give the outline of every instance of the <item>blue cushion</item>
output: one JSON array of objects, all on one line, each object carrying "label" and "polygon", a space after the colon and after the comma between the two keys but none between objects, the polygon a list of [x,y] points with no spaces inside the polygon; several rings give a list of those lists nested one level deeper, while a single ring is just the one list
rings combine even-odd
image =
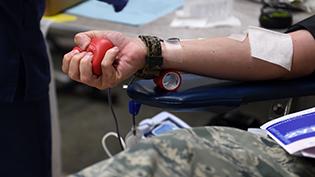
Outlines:
[{"label": "blue cushion", "polygon": [[130,98],[134,99],[140,103],[156,107],[175,109],[180,109],[203,108],[215,106],[238,106],[242,104],[256,101],[260,101],[293,97],[312,95],[315,95],[315,75],[292,80],[279,80],[252,82],[245,82],[221,80],[189,74],[182,74],[183,82],[181,88],[176,92],[164,92],[156,88],[154,82],[151,80],[139,80],[129,85],[127,92]]}]

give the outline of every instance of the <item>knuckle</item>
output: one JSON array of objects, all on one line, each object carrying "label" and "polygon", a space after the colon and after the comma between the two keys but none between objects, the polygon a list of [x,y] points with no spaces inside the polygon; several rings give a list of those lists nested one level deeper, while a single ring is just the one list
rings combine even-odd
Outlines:
[{"label": "knuckle", "polygon": [[108,65],[106,61],[102,61],[101,63],[101,67],[106,68],[108,67]]},{"label": "knuckle", "polygon": [[113,31],[114,35],[115,35],[119,38],[122,38],[123,37],[123,33],[121,32],[115,31],[114,33]]},{"label": "knuckle", "polygon": [[118,44],[122,42],[124,38],[124,34],[122,32],[112,31],[108,31],[105,36],[111,40],[115,45]]},{"label": "knuckle", "polygon": [[111,58],[113,58],[115,55],[116,51],[112,49],[108,50],[106,54]]},{"label": "knuckle", "polygon": [[78,41],[80,37],[83,33],[77,33],[74,37],[74,41],[77,42]]},{"label": "knuckle", "polygon": [[81,64],[83,65],[90,64],[88,63],[92,61],[87,60],[83,60],[85,59],[81,60],[80,61],[80,66]]},{"label": "knuckle", "polygon": [[69,71],[68,75],[71,79],[75,80],[76,78],[76,74],[73,72]]},{"label": "knuckle", "polygon": [[65,54],[63,58],[63,63],[68,63],[71,59],[72,58],[68,55],[70,54]]},{"label": "knuckle", "polygon": [[89,77],[85,76],[81,76],[81,82],[89,84],[87,83],[91,83],[89,82],[91,81]]},{"label": "knuckle", "polygon": [[63,55],[63,58],[64,60],[69,58],[69,53],[67,53]]},{"label": "knuckle", "polygon": [[76,62],[80,60],[81,59],[81,55],[76,55],[72,57],[72,60]]}]

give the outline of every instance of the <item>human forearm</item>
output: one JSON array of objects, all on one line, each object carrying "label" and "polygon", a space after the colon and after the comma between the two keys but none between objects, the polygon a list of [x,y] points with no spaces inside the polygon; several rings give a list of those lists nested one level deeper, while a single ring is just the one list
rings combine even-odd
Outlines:
[{"label": "human forearm", "polygon": [[[182,40],[180,49],[170,50],[164,45],[167,43],[162,43],[162,53],[164,60],[163,68],[169,68],[223,79],[244,80],[260,80],[289,78],[303,76],[314,72],[315,68],[315,41],[312,35],[303,29],[289,34],[292,36],[293,48],[293,59],[291,70],[289,71],[277,65],[255,58],[251,56],[249,40],[247,38],[242,42],[224,37],[198,40]],[[115,47],[107,51],[101,65],[102,71],[102,75],[97,77],[93,75],[91,65],[92,55],[87,52],[71,52],[65,55],[63,61],[63,71],[75,80],[100,89],[110,88],[118,84],[131,76],[139,70],[144,67],[147,53],[147,47],[141,39],[128,37],[119,32],[103,31],[91,31],[82,33],[76,35],[75,42],[83,51],[94,37],[104,37],[108,39],[113,43]]]},{"label": "human forearm", "polygon": [[[164,63],[163,68],[173,68],[189,72],[196,73],[213,77],[228,79],[245,80],[260,80],[295,77],[308,74],[314,71],[314,60],[311,56],[314,51],[314,44],[310,43],[315,40],[310,36],[299,31],[291,34],[292,36],[294,47],[293,66],[290,72],[283,68],[277,65],[261,60],[252,57],[250,51],[250,47],[248,39],[246,39],[242,42],[225,37],[219,38],[213,38],[198,40],[186,40],[181,41],[182,49],[174,51],[163,48]],[[310,45],[308,47],[298,47],[302,41],[306,41]],[[181,59],[175,58],[180,56]],[[307,49],[307,53],[303,52]]]}]

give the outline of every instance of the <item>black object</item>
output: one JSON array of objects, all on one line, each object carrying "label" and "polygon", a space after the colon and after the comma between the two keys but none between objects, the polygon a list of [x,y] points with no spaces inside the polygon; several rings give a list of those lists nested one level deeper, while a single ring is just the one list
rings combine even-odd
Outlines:
[{"label": "black object", "polygon": [[272,110],[275,114],[279,115],[283,115],[285,111],[285,106],[282,104],[278,103],[272,106]]},{"label": "black object", "polygon": [[255,117],[248,115],[237,110],[222,114],[219,114],[211,119],[206,126],[221,126],[232,127],[244,130],[246,130],[249,128],[259,128],[263,123],[262,121]]},{"label": "black object", "polygon": [[274,7],[266,4],[262,7],[260,16],[259,18],[260,26],[265,28],[272,29],[284,29],[289,27],[292,25],[293,19],[291,12],[289,10],[280,8],[278,7]]},{"label": "black object", "polygon": [[308,18],[302,21],[297,23],[298,24],[295,24],[289,28],[286,32],[288,33],[289,32],[298,31],[296,30],[304,29],[310,32],[314,38],[315,40],[315,15],[313,15]]}]

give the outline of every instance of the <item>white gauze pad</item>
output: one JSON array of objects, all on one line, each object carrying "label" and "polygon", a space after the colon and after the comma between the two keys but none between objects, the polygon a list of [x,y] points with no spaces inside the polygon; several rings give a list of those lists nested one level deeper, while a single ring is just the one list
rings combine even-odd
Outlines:
[{"label": "white gauze pad", "polygon": [[289,71],[291,70],[293,53],[293,44],[291,36],[287,34],[282,33],[264,29],[262,28],[250,26],[248,30],[248,35],[251,51],[251,56],[280,66],[288,70]]}]

